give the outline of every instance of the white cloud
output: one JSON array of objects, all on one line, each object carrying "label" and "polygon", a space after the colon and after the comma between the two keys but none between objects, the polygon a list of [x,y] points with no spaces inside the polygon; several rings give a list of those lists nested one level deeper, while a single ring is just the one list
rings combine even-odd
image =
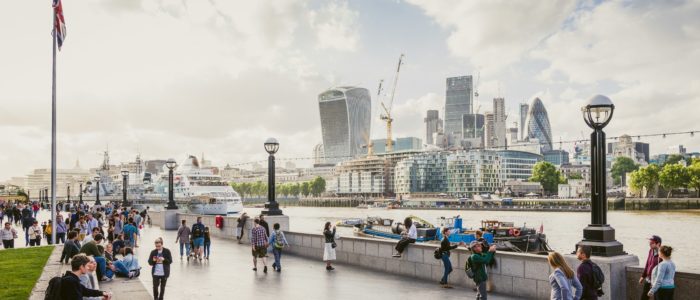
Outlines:
[{"label": "white cloud", "polygon": [[308,15],[310,26],[314,29],[317,42],[317,48],[322,49],[333,49],[343,51],[355,51],[359,43],[359,34],[357,21],[359,14],[348,7],[347,1],[331,1],[317,11],[310,11]]}]

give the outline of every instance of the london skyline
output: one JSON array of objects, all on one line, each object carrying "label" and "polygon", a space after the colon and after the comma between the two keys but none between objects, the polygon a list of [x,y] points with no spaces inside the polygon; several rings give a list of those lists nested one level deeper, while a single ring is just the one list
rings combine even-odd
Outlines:
[{"label": "london skyline", "polygon": [[[391,80],[399,53],[407,54],[399,83],[394,108],[394,137],[425,136],[424,112],[435,108],[444,119],[446,77],[470,75],[479,79],[479,103],[484,111],[494,97],[505,97],[508,128],[518,119],[518,105],[539,96],[548,112],[554,141],[585,138],[589,133],[577,109],[594,94],[607,94],[618,108],[607,130],[610,136],[696,130],[694,107],[700,106],[700,84],[693,66],[700,65],[700,26],[698,2],[567,2],[549,1],[513,3],[507,7],[494,3],[453,3],[416,1],[292,1],[282,4],[260,1],[254,3],[178,1],[156,4],[145,1],[64,2],[68,36],[58,59],[58,168],[71,168],[78,158],[83,166],[97,166],[107,143],[114,161],[131,161],[139,149],[144,158],[181,157],[187,153],[203,153],[217,165],[264,160],[263,141],[271,135],[279,139],[281,157],[310,157],[313,146],[322,141],[317,95],[333,86],[352,85],[368,88],[372,97],[372,138],[384,138],[385,126],[379,119],[376,86],[380,79]],[[44,3],[16,3],[9,4],[0,22],[3,28],[23,28],[3,35],[5,46],[0,49],[0,99],[5,107],[0,115],[0,132],[7,142],[0,153],[0,180],[28,174],[33,169],[50,167],[50,46],[51,12]],[[665,139],[648,139],[652,153],[664,153],[671,145],[683,144],[690,150],[700,149],[700,140],[686,136],[670,136]]]}]

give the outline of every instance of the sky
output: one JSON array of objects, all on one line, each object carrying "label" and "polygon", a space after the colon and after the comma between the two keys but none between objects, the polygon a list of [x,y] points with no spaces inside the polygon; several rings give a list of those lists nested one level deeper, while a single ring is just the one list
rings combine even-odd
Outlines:
[{"label": "sky", "polygon": [[[616,105],[615,115],[605,131],[611,136],[699,130],[700,105],[700,1],[537,1],[328,0],[243,1],[233,0],[63,0],[67,37],[57,57],[57,168],[72,168],[79,159],[82,167],[97,167],[107,146],[113,162],[132,161],[139,152],[144,159],[183,158],[188,154],[202,155],[218,166],[266,160],[263,143],[270,136],[280,140],[279,158],[310,157],[313,146],[322,141],[317,95],[333,86],[356,85],[368,88],[373,96],[372,138],[384,138],[386,129],[379,119],[376,91],[380,78],[391,83],[400,53],[405,55],[393,107],[395,137],[425,137],[424,117],[427,109],[438,109],[443,117],[446,76],[474,75],[480,95],[476,107],[491,111],[493,97],[505,96],[509,127],[517,120],[517,105],[539,96],[548,110],[554,141],[586,138],[590,131],[580,117],[580,107],[595,94],[608,95]],[[0,10],[0,134],[0,180],[29,174],[33,169],[50,167],[51,123],[51,43],[52,10],[48,1],[13,1]],[[651,153],[665,153],[673,145],[683,144],[691,151],[700,151],[700,134],[640,140],[651,143]],[[309,159],[297,162],[297,166],[310,165]]]}]

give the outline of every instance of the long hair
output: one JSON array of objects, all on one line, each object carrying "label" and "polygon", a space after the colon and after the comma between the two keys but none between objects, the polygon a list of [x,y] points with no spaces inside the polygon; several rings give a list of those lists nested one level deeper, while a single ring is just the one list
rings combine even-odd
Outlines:
[{"label": "long hair", "polygon": [[557,252],[551,252],[548,256],[548,261],[551,267],[555,269],[558,268],[562,270],[566,276],[566,277],[570,279],[573,278],[574,274],[573,270],[570,268],[564,259],[562,255]]},{"label": "long hair", "polygon": [[410,217],[406,217],[408,218],[405,218],[404,223],[405,229],[407,230],[411,228],[413,223],[411,218]]},{"label": "long hair", "polygon": [[330,230],[331,222],[326,222],[324,226],[324,231],[326,230]]}]

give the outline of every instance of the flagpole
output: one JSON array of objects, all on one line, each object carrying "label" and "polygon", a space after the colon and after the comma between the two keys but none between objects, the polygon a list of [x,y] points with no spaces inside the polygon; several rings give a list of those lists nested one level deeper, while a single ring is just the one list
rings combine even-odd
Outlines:
[{"label": "flagpole", "polygon": [[[52,132],[51,155],[51,196],[50,213],[52,225],[51,239],[52,243],[56,244],[56,214],[55,216],[56,208],[56,43],[57,45],[56,27],[54,26],[52,33],[53,60],[52,71]],[[54,23],[56,17],[54,14]]]}]

